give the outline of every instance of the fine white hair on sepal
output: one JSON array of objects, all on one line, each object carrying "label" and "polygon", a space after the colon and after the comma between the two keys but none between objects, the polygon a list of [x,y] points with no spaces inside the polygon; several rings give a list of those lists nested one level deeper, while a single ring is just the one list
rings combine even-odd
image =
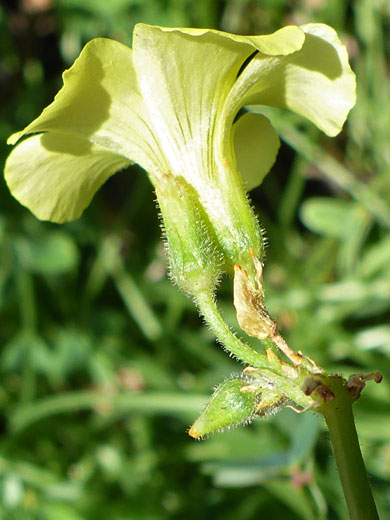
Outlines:
[{"label": "fine white hair on sepal", "polygon": [[[168,267],[167,271],[169,279],[175,285],[189,297],[193,297],[203,286],[214,293],[222,277],[222,271],[224,260],[223,254],[217,247],[210,235],[210,231],[207,226],[206,222],[201,218],[201,210],[195,204],[192,210],[192,215],[195,220],[196,236],[196,242],[192,243],[190,238],[186,238],[185,234],[179,231],[175,236],[182,237],[183,241],[177,250],[173,246],[172,237],[175,233],[171,237],[169,229],[175,226],[175,221],[165,222],[164,214],[161,210],[162,206],[160,201],[156,200],[156,204],[159,210],[158,215],[165,255]],[[193,252],[193,263],[185,261],[181,256],[184,252],[190,256]],[[194,266],[198,265],[198,273],[194,272]],[[194,231],[192,228],[192,237]]]},{"label": "fine white hair on sepal", "polygon": [[268,244],[268,239],[265,228],[261,224],[259,216],[250,197],[248,193],[246,193],[246,198],[252,214],[256,222],[258,231],[260,236],[262,249],[261,248],[260,256],[259,260],[263,263],[265,259],[266,251]]}]

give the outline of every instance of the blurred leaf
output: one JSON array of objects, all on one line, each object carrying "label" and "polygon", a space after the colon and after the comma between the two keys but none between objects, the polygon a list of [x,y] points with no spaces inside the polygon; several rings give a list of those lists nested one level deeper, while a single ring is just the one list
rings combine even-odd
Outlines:
[{"label": "blurred leaf", "polygon": [[23,366],[27,359],[30,359],[36,371],[47,373],[50,369],[50,351],[47,344],[41,337],[28,333],[22,332],[12,339],[4,348],[1,354],[2,366],[5,371],[9,371],[22,370]]},{"label": "blurred leaf", "polygon": [[59,394],[17,409],[10,419],[12,427],[15,431],[20,431],[35,422],[44,418],[63,413],[68,413],[83,410],[100,410],[104,413],[126,414],[130,412],[136,412],[146,414],[162,414],[192,416],[200,411],[206,397],[193,394],[166,394],[160,393],[112,394],[104,392],[84,391]]},{"label": "blurred leaf", "polygon": [[86,517],[81,515],[72,507],[68,505],[59,503],[49,504],[49,503],[44,505],[42,509],[43,519],[46,520],[50,520],[54,519],[59,520],[86,520]]},{"label": "blurred leaf", "polygon": [[114,17],[120,15],[122,10],[131,6],[140,4],[140,0],[111,0],[108,4],[106,0],[83,0],[82,4],[77,0],[57,0],[58,5],[65,8],[71,8],[79,10],[83,10],[87,11],[91,13],[97,13],[101,15],[109,16]]},{"label": "blurred leaf", "polygon": [[312,520],[314,516],[314,511],[303,489],[293,488],[291,484],[279,479],[278,480],[270,481],[265,484],[265,487],[280,500],[285,503],[288,507],[302,518],[309,520]]},{"label": "blurred leaf", "polygon": [[359,271],[363,277],[369,277],[374,275],[383,269],[383,273],[385,276],[385,281],[390,275],[390,237],[386,235],[382,239],[365,249],[363,257],[362,257]]},{"label": "blurred leaf", "polygon": [[322,234],[339,238],[345,238],[350,231],[351,225],[353,229],[354,208],[354,204],[350,202],[328,198],[313,198],[305,201],[301,207],[301,216],[302,220],[307,227],[313,231]]},{"label": "blurred leaf", "polygon": [[390,325],[382,325],[363,329],[356,335],[355,342],[357,347],[363,350],[377,349],[382,351],[390,357]]},{"label": "blurred leaf", "polygon": [[299,464],[304,459],[308,457],[313,449],[317,440],[323,418],[318,415],[312,414],[310,412],[306,412],[299,419],[298,425],[295,430],[290,448],[291,464]]},{"label": "blurred leaf", "polygon": [[57,231],[29,240],[19,238],[15,242],[16,248],[20,261],[24,268],[33,272],[46,275],[57,275],[66,273],[74,269],[78,261],[78,252],[73,240],[70,236],[61,231]]}]

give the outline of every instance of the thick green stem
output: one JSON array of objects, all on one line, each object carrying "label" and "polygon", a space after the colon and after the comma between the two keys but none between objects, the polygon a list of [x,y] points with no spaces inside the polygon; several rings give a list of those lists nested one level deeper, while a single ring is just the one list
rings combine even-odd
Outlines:
[{"label": "thick green stem", "polygon": [[353,399],[345,386],[345,381],[340,378],[333,378],[329,386],[336,397],[325,403],[321,408],[328,427],[338,469],[350,515],[351,520],[380,520],[378,515],[361,453],[352,410]]},{"label": "thick green stem", "polygon": [[270,363],[265,355],[257,352],[244,343],[237,337],[234,334],[223,319],[218,309],[215,301],[212,295],[207,293],[202,293],[197,298],[197,302],[200,310],[209,325],[219,340],[225,348],[227,350],[237,358],[254,367],[271,369]]}]

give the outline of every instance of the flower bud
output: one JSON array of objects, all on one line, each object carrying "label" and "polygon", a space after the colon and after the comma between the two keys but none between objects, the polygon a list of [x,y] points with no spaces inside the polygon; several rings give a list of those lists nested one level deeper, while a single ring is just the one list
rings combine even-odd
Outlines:
[{"label": "flower bud", "polygon": [[239,377],[224,381],[215,391],[202,412],[189,431],[189,435],[197,439],[209,433],[240,425],[249,423],[255,415],[262,394],[255,391],[248,391],[248,385],[245,378]]}]

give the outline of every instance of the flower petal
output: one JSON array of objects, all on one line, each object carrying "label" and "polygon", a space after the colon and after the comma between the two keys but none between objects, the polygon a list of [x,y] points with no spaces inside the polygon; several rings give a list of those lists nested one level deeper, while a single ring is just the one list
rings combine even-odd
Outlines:
[{"label": "flower petal", "polygon": [[121,156],[106,150],[85,140],[65,134],[51,132],[46,134],[29,137],[20,143],[11,153],[7,160],[5,168],[5,178],[12,193],[21,203],[29,208],[38,218],[60,223],[78,218],[88,205],[94,194],[99,188],[111,175],[129,165],[131,161]]},{"label": "flower petal", "polygon": [[245,113],[234,125],[234,144],[236,156],[237,167],[241,174],[246,191],[249,191],[261,184],[262,181],[274,163],[280,146],[280,142],[276,132],[267,118],[261,114]]},{"label": "flower petal", "polygon": [[229,35],[233,39],[239,38],[251,42],[257,50],[258,50],[263,54],[271,56],[286,55],[293,53],[301,49],[305,40],[304,34],[300,27],[296,26],[286,26],[269,35],[252,36],[241,36]]},{"label": "flower petal", "polygon": [[265,54],[273,56],[278,55],[286,55],[295,52],[301,48],[304,42],[305,38],[303,31],[299,26],[286,26],[271,34],[264,35],[248,36],[238,35],[221,31],[209,29],[175,28],[145,26],[143,23],[136,26],[142,30],[147,27],[157,28],[164,32],[178,32],[188,36],[199,37],[204,37],[210,34],[213,34],[222,39],[232,40],[233,42],[250,44],[254,50],[257,50]]},{"label": "flower petal", "polygon": [[210,221],[224,256],[226,268],[230,270],[236,262],[245,267],[250,262],[249,246],[261,257],[263,251],[263,240],[243,189],[241,179],[235,167],[232,131],[234,115],[225,110],[226,100],[248,57],[261,49],[271,54],[295,52],[304,43],[304,33],[297,27],[288,27],[272,35],[248,37],[233,35],[217,31],[200,29],[169,29],[139,24],[134,28],[133,49],[133,58],[140,90],[155,134],[167,159],[170,168],[166,172],[183,179],[193,188]]},{"label": "flower petal", "polygon": [[[217,121],[224,117],[224,106],[225,100],[247,58],[255,51],[282,54],[294,52],[301,47],[304,41],[304,33],[297,27],[287,27],[271,35],[250,37],[233,35],[217,31],[200,29],[170,29],[139,24],[134,29],[133,56],[140,88],[152,125],[167,158],[173,174],[185,176],[187,171],[192,178],[186,178],[201,194],[204,176],[212,177],[213,153],[213,143],[217,126]],[[231,131],[233,117],[229,121]]]},{"label": "flower petal", "polygon": [[164,170],[165,164],[159,151],[159,147],[150,129],[142,99],[138,87],[132,59],[132,50],[117,42],[99,37],[89,42],[84,48],[72,67],[63,74],[64,85],[50,105],[30,124],[22,131],[11,136],[8,142],[13,145],[23,134],[53,131],[85,139],[140,164],[144,168],[152,173],[157,167]]},{"label": "flower petal", "polygon": [[323,24],[309,24],[301,27],[306,35],[304,44],[301,50],[288,56],[276,57],[265,56],[259,53],[252,60],[239,78],[231,94],[231,103],[236,110],[237,99],[241,99],[241,104],[250,105],[269,105],[289,109],[309,119],[328,135],[333,136],[339,133],[350,109],[355,104],[355,77],[349,65],[346,49],[341,43],[333,29]]}]

